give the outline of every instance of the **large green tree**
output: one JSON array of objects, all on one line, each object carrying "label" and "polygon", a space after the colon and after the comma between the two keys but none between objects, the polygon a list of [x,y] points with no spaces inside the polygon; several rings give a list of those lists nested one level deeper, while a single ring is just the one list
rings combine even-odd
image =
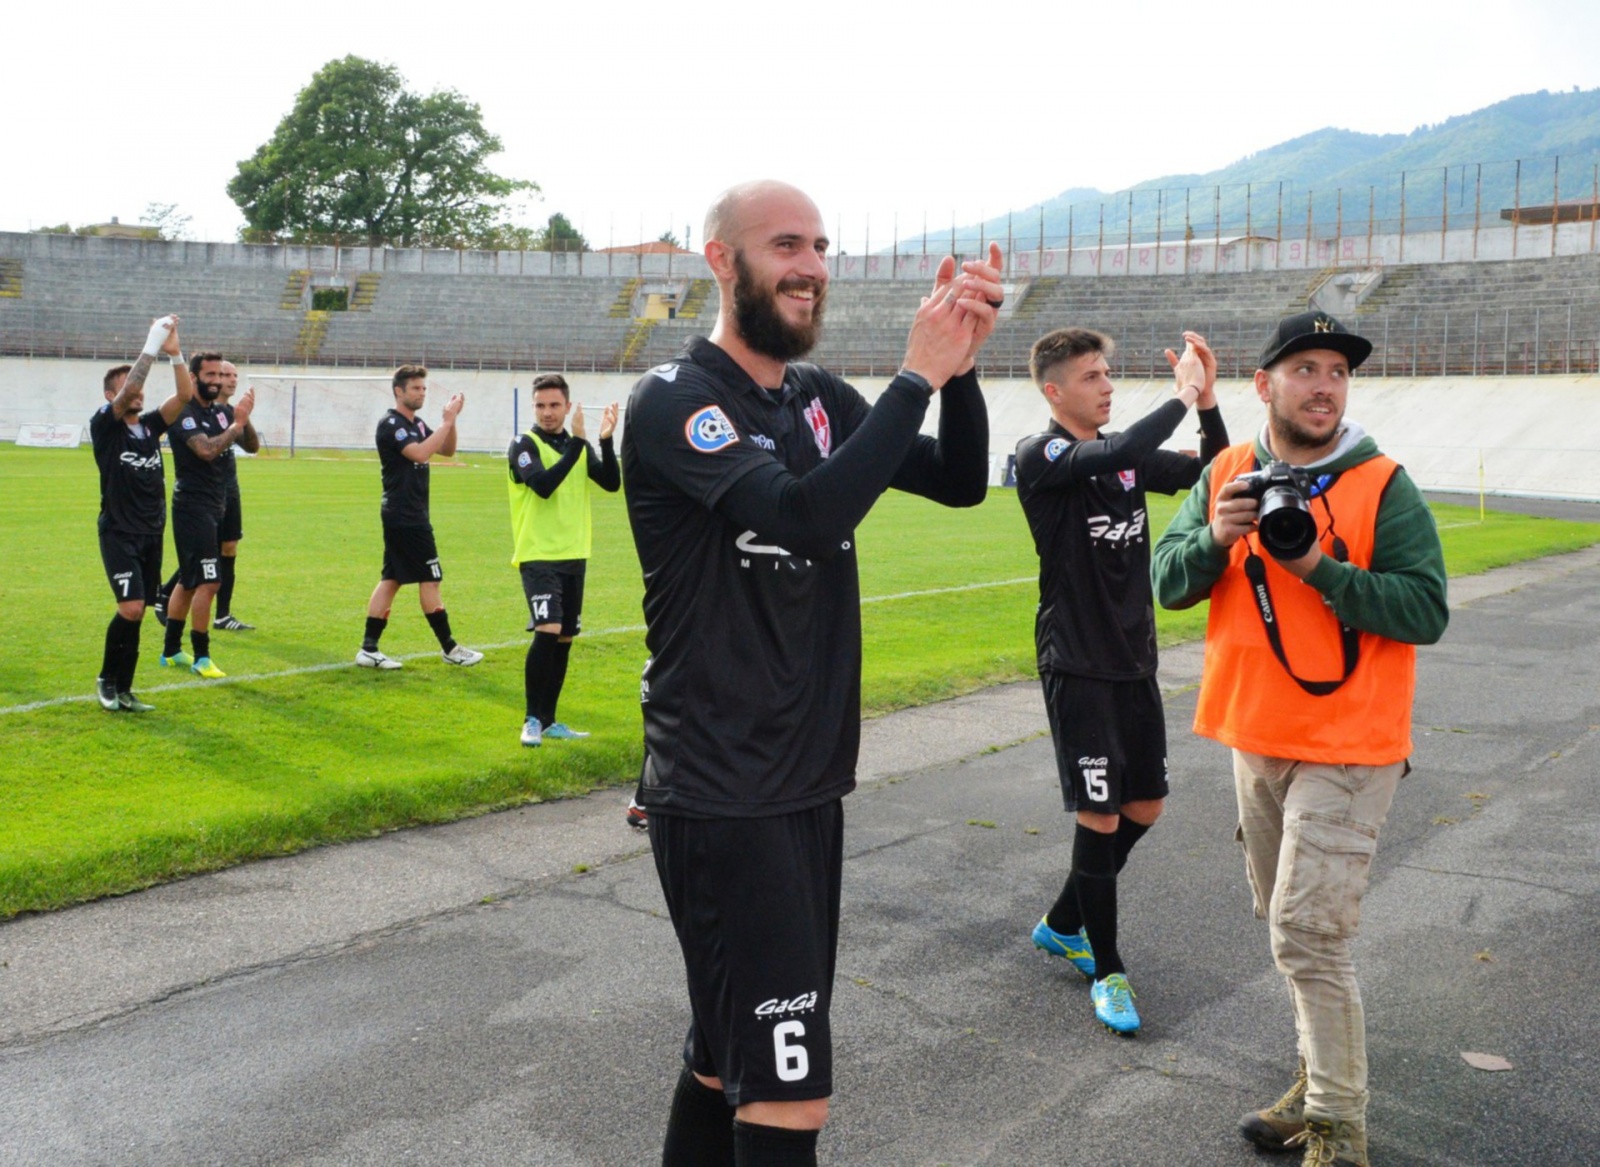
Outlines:
[{"label": "large green tree", "polygon": [[422,96],[407,90],[396,68],[350,55],[323,66],[301,92],[269,141],[243,162],[226,190],[246,216],[243,238],[262,241],[342,238],[379,244],[470,246],[505,229],[509,200],[539,188],[532,182],[504,177],[487,168],[486,159],[502,150],[500,139],[485,128],[479,106],[451,89]]}]

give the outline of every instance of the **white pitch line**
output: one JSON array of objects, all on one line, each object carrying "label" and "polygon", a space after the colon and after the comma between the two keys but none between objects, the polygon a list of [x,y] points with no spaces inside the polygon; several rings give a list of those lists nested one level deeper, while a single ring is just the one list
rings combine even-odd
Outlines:
[{"label": "white pitch line", "polygon": [[[332,662],[265,673],[230,676],[205,683],[210,687],[306,675],[358,667],[352,661]],[[862,598],[864,604],[1014,585],[1033,582],[1032,578],[988,582]],[[66,696],[0,708],[0,716],[24,713],[59,706],[96,700],[93,694]],[[583,634],[590,638],[644,632],[645,625],[633,625],[600,630]],[[140,692],[147,695],[194,688],[198,682],[186,682],[141,688]],[[490,651],[525,647],[528,641],[522,640],[477,646]],[[426,659],[438,655],[434,650],[395,657],[402,661]]]}]

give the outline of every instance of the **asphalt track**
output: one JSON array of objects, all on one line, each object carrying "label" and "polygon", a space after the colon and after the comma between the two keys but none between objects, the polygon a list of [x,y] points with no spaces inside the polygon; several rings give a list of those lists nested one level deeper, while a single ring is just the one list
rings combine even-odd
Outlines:
[{"label": "asphalt track", "polygon": [[[639,1165],[654,1164],[686,1014],[679,959],[649,859],[612,793],[277,859],[0,927],[0,1165]],[[1166,817],[1135,853],[1122,882],[1124,952],[1146,1026],[1138,1039],[1116,1039],[1092,1021],[1084,983],[1027,941],[1067,868],[1072,826],[1061,810],[1036,686],[1014,685],[868,724],[860,790],[848,799],[844,922],[835,1006],[836,1096],[820,1159],[854,1165],[1249,1165],[1267,1162],[1234,1134],[1238,1113],[1277,1097],[1293,1062],[1291,1013],[1243,880],[1225,751],[1187,732],[1199,652],[1192,646],[1166,654],[1173,792]],[[1368,1010],[1375,1165],[1576,1165],[1600,1163],[1600,1123],[1590,1085],[1600,1069],[1600,999],[1594,954],[1600,919],[1600,550],[1594,549],[1452,583],[1453,622],[1444,643],[1420,652],[1416,755],[1381,842],[1356,955]],[[1499,1055],[1510,1071],[1473,1069],[1463,1052]]]}]

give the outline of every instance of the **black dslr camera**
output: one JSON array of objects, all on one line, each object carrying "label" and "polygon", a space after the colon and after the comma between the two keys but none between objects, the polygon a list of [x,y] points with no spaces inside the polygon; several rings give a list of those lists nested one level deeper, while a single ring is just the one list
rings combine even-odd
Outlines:
[{"label": "black dslr camera", "polygon": [[1247,485],[1240,494],[1258,499],[1257,528],[1261,543],[1275,559],[1292,560],[1305,555],[1318,540],[1317,526],[1310,507],[1314,478],[1304,470],[1275,460],[1262,469],[1239,476],[1234,480]]}]

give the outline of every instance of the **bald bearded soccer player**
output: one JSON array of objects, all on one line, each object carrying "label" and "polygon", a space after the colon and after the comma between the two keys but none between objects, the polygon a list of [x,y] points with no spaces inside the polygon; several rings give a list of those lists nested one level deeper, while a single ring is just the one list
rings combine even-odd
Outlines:
[{"label": "bald bearded soccer player", "polygon": [[[997,246],[985,262],[942,261],[934,287],[913,318],[902,369],[871,407],[848,383],[801,359],[818,340],[830,281],[823,217],[804,192],[777,182],[754,182],[725,191],[706,216],[704,253],[722,297],[714,329],[638,381],[628,407],[621,456],[629,516],[646,583],[647,662],[642,687],[646,756],[639,790],[661,884],[685,961],[692,1017],[663,1147],[666,1167],[813,1164],[833,1085],[829,1017],[839,925],[844,795],[854,787],[860,719],[860,607],[854,530],[883,490],[893,486],[951,506],[976,506],[986,495],[988,423],[973,358],[993,329],[1002,293]],[[938,438],[918,434],[933,394],[942,393]]]}]

